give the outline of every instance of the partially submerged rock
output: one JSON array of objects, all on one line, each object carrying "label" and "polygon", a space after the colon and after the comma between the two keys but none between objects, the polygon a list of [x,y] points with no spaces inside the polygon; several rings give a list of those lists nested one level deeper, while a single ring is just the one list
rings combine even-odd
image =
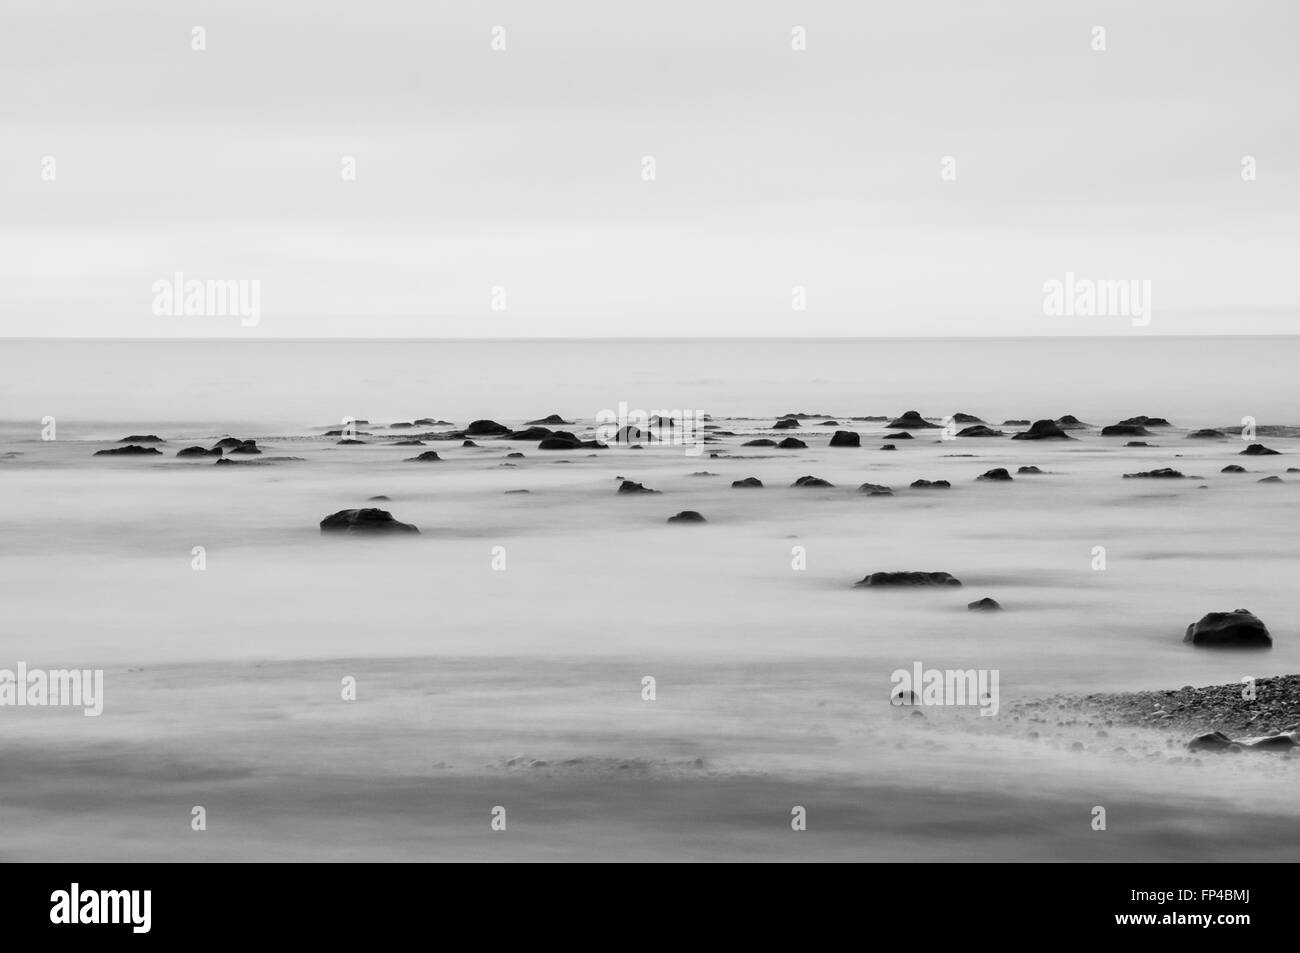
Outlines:
[{"label": "partially submerged rock", "polygon": [[551,414],[543,418],[526,422],[527,426],[546,425],[573,425],[574,422],[565,420],[558,414]]},{"label": "partially submerged rock", "polygon": [[915,587],[924,586],[961,587],[961,582],[947,572],[898,571],[894,572],[873,572],[854,585],[861,587]]},{"label": "partially submerged rock", "polygon": [[762,481],[755,477],[748,477],[741,480],[733,481],[731,485],[734,488],[763,488]]},{"label": "partially submerged rock", "polygon": [[1038,420],[1026,431],[1018,433],[1012,435],[1011,440],[1065,439],[1072,439],[1057,422],[1050,420]]},{"label": "partially submerged rock", "polygon": [[1004,432],[984,425],[974,425],[964,428],[956,433],[956,437],[998,437],[1005,436]]},{"label": "partially submerged rock", "polygon": [[1183,641],[1196,646],[1211,647],[1229,647],[1268,648],[1272,646],[1272,639],[1264,623],[1248,610],[1238,609],[1230,612],[1210,612],[1198,621],[1187,626]]},{"label": "partially submerged rock", "polygon": [[969,603],[967,607],[969,611],[997,611],[1003,608],[997,601],[990,597],[984,597],[985,598]]},{"label": "partially submerged rock", "polygon": [[132,444],[126,446],[107,449],[96,451],[93,455],[98,456],[102,455],[123,456],[161,455],[162,451],[153,447],[148,447]]},{"label": "partially submerged rock", "polygon": [[1103,427],[1100,434],[1104,437],[1109,436],[1146,436],[1151,434],[1144,426],[1137,424],[1124,424],[1122,423]]},{"label": "partially submerged rock", "polygon": [[887,429],[925,429],[930,428],[937,429],[941,426],[925,420],[916,410],[910,410],[886,425]]},{"label": "partially submerged rock", "polygon": [[777,448],[784,449],[804,449],[808,446],[804,442],[796,438],[788,437],[777,443]]},{"label": "partially submerged rock", "polygon": [[1240,452],[1240,455],[1279,455],[1281,452],[1268,448],[1261,444],[1255,443]]},{"label": "partially submerged rock", "polygon": [[977,478],[977,481],[1013,481],[1012,477],[1006,468],[996,468],[988,470]]},{"label": "partially submerged rock", "polygon": [[747,447],[775,447],[777,443],[773,440],[765,438],[760,438],[743,443],[742,446]]},{"label": "partially submerged rock", "polygon": [[697,511],[688,510],[682,511],[667,519],[667,523],[701,523],[706,522],[705,518]]},{"label": "partially submerged rock", "polygon": [[1145,471],[1123,474],[1123,478],[1127,479],[1132,478],[1150,478],[1167,479],[1176,478],[1180,479],[1185,477],[1183,473],[1172,468],[1166,467]]},{"label": "partially submerged rock", "polygon": [[418,534],[419,530],[413,525],[397,521],[387,510],[374,508],[340,510],[320,521],[321,534],[340,533],[361,535]]},{"label": "partially submerged rock", "polygon": [[618,488],[617,492],[621,494],[648,494],[659,493],[659,491],[648,488],[637,482],[624,479]]},{"label": "partially submerged rock", "polygon": [[799,478],[790,486],[795,487],[831,487],[834,485],[825,480],[811,475],[807,475]]},{"label": "partially submerged rock", "polygon": [[1022,466],[1017,469],[1017,474],[1022,474],[1031,475],[1036,474],[1041,475],[1045,472],[1035,465],[1028,465],[1026,466]]},{"label": "partially submerged rock", "polygon": [[861,484],[858,488],[858,492],[873,496],[893,496],[892,488],[884,485],[880,485],[868,482]]},{"label": "partially submerged rock", "polygon": [[860,434],[856,432],[841,430],[837,430],[832,436],[829,442],[829,447],[844,447],[857,448],[861,446]]},{"label": "partially submerged rock", "polygon": [[412,458],[407,458],[406,462],[436,462],[441,460],[437,451],[426,451],[421,453],[417,456]]},{"label": "partially submerged rock", "polygon": [[506,434],[510,432],[510,428],[490,419],[473,420],[466,428],[465,434],[469,436],[490,436]]},{"label": "partially submerged rock", "polygon": [[165,442],[163,439],[155,435],[130,435],[119,440],[118,443],[158,443]]},{"label": "partially submerged rock", "polygon": [[950,481],[944,480],[938,480],[932,481],[923,479],[919,479],[910,484],[910,488],[917,489],[945,489],[951,487]]},{"label": "partially submerged rock", "polygon": [[203,457],[212,456],[219,457],[223,455],[223,449],[219,447],[208,449],[201,446],[191,446],[179,450],[176,455],[178,457]]}]

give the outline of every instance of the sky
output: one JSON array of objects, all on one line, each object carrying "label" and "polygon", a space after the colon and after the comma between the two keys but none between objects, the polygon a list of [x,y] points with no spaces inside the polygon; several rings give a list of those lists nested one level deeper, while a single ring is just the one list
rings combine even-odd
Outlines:
[{"label": "sky", "polygon": [[[620,4],[590,0],[440,3],[411,0],[276,2],[157,0],[108,4],[7,0],[0,15],[0,337],[760,337],[1248,334],[1300,332],[1300,110],[1300,59],[1294,52],[1300,9],[1294,1],[860,3],[733,0]],[[1045,282],[1075,278],[1149,282],[1149,315],[1044,314]],[[183,279],[258,282],[258,317],[157,313],[155,282]]]}]

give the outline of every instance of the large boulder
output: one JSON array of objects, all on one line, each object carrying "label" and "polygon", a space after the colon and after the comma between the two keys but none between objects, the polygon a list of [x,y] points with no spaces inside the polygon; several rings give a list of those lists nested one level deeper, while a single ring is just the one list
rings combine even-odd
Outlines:
[{"label": "large boulder", "polygon": [[257,455],[262,453],[261,449],[257,447],[255,440],[242,440],[238,446],[233,447],[228,451],[232,454]]},{"label": "large boulder", "polygon": [[834,485],[823,479],[813,476],[807,475],[799,478],[790,486],[795,487],[831,487]]},{"label": "large boulder", "polygon": [[1267,447],[1261,444],[1256,443],[1249,446],[1240,452],[1240,455],[1279,455],[1280,452]]},{"label": "large boulder", "polygon": [[1013,434],[1011,439],[1016,440],[1061,439],[1072,439],[1056,421],[1044,419],[1035,421],[1027,431]]},{"label": "large boulder", "polygon": [[888,486],[871,483],[863,483],[858,488],[858,492],[873,496],[892,496],[894,491]]},{"label": "large boulder", "polygon": [[808,446],[804,442],[796,438],[788,437],[778,443],[777,447],[781,449],[804,449]]},{"label": "large boulder", "polygon": [[932,423],[926,420],[915,410],[910,410],[886,425],[886,429],[915,429],[940,428],[940,425]]},{"label": "large boulder", "polygon": [[163,439],[155,435],[130,435],[119,440],[118,443],[156,443],[165,442]]},{"label": "large boulder", "polygon": [[405,462],[436,462],[442,460],[436,451],[426,451],[413,458],[407,458]]},{"label": "large boulder", "polygon": [[1002,426],[1029,426],[1032,422],[1027,419],[1008,419],[1003,421]]},{"label": "large boulder", "polygon": [[1141,415],[1120,421],[1120,425],[1127,425],[1168,427],[1172,425],[1164,418]]},{"label": "large boulder", "polygon": [[1220,430],[1219,429],[1199,429],[1192,432],[1187,435],[1189,439],[1225,439],[1227,435]]},{"label": "large boulder", "polygon": [[510,440],[533,441],[538,441],[546,438],[552,436],[553,431],[545,427],[537,426],[531,426],[524,429],[512,432],[507,435],[506,439]]},{"label": "large boulder", "polygon": [[1268,648],[1272,646],[1272,639],[1264,623],[1248,610],[1239,609],[1229,612],[1210,612],[1198,621],[1187,626],[1183,641],[1196,646],[1215,647]]},{"label": "large boulder", "polygon": [[559,414],[552,414],[543,418],[526,422],[527,426],[548,425],[573,425],[574,422],[564,420]]},{"label": "large boulder", "polygon": [[1081,421],[1073,415],[1067,414],[1056,420],[1055,423],[1063,430],[1069,430],[1086,429],[1091,426]]},{"label": "large boulder", "polygon": [[572,450],[582,448],[583,444],[581,440],[572,433],[561,431],[557,431],[538,442],[538,450]]},{"label": "large boulder", "polygon": [[1139,424],[1122,423],[1103,427],[1101,431],[1101,436],[1144,436],[1151,435],[1149,431],[1143,426]]},{"label": "large boulder", "polygon": [[953,423],[974,424],[983,423],[983,419],[977,416],[959,412],[952,415]]},{"label": "large boulder", "polygon": [[659,493],[659,491],[648,488],[637,482],[628,480],[623,480],[617,490],[618,494],[650,494]]},{"label": "large boulder", "polygon": [[[216,442],[213,447],[229,450],[242,445],[245,441],[230,436],[226,436]],[[327,432],[327,435],[340,436],[343,431],[340,430]]]},{"label": "large boulder", "polygon": [[201,446],[191,446],[179,450],[176,455],[178,457],[205,457],[210,456],[221,457],[223,454],[223,449],[219,447],[215,447],[210,450]]},{"label": "large boulder", "polygon": [[932,481],[924,479],[919,479],[914,481],[910,484],[910,488],[919,489],[947,489],[951,487],[950,481],[944,480],[938,480]]},{"label": "large boulder", "polygon": [[763,488],[762,481],[755,477],[749,477],[741,480],[733,481],[731,485],[734,488]]},{"label": "large boulder", "polygon": [[161,455],[162,450],[152,447],[146,447],[132,444],[126,446],[107,449],[96,451],[93,455],[97,456],[101,455],[126,456],[153,455]]},{"label": "large boulder", "polygon": [[1122,476],[1126,479],[1133,478],[1152,478],[1165,479],[1184,478],[1184,474],[1174,469],[1165,467],[1151,470],[1132,473],[1127,473]]},{"label": "large boulder", "polygon": [[857,448],[861,446],[861,442],[859,433],[850,431],[837,430],[830,439],[829,444],[830,447],[846,447]]},{"label": "large boulder", "polygon": [[414,525],[397,521],[388,511],[376,508],[340,510],[319,522],[321,534],[338,533],[365,535],[408,534],[418,534],[419,530]]},{"label": "large boulder", "polygon": [[995,429],[985,425],[972,425],[964,428],[957,432],[956,436],[961,437],[1000,437],[1005,435],[1003,431]]},{"label": "large boulder", "polygon": [[775,422],[772,429],[790,429],[799,428],[801,425],[798,420],[791,418],[782,418]]},{"label": "large boulder", "polygon": [[701,523],[706,522],[705,518],[697,511],[686,510],[688,511],[682,511],[667,519],[667,523]]},{"label": "large boulder", "polygon": [[996,482],[1001,482],[1012,481],[1013,478],[1006,468],[993,468],[977,477],[977,481]]},{"label": "large boulder", "polygon": [[508,434],[511,429],[491,419],[479,419],[471,422],[465,429],[465,434],[469,436],[490,436]]},{"label": "large boulder", "polygon": [[947,572],[896,571],[898,572],[877,572],[870,574],[854,585],[861,587],[911,587],[926,586],[961,587],[962,583]]},{"label": "large boulder", "polygon": [[982,599],[969,603],[967,607],[969,611],[997,611],[1002,609],[1002,606],[994,599],[990,597],[984,597]]},{"label": "large boulder", "polygon": [[741,447],[774,447],[777,445],[775,441],[767,438],[760,438],[742,443]]}]

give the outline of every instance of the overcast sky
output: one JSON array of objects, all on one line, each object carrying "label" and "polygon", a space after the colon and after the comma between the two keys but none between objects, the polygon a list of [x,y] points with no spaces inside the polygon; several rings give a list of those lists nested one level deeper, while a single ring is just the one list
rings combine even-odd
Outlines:
[{"label": "overcast sky", "polygon": [[[450,3],[425,0],[69,3],[5,0],[0,23],[0,335],[183,336],[814,335],[1284,333],[1300,331],[1300,128],[1300,3],[1279,2],[841,2],[540,0]],[[179,271],[189,278],[259,280],[262,322],[154,315],[152,284]],[[1043,284],[1070,271],[1083,278],[1150,280],[1152,321],[1043,315]],[[791,309],[792,287],[807,287],[807,311]],[[1242,181],[1242,157],[1256,157],[1257,181]],[[942,157],[955,158],[956,181],[941,180]],[[356,181],[342,179],[343,156],[356,157]],[[491,311],[493,286],[505,288],[505,311]],[[791,50],[794,27],[806,29],[806,51]],[[191,49],[194,26],[206,30],[206,51]],[[643,156],[654,156],[656,180],[643,181]],[[1093,50],[1095,25],[1105,27],[1106,51]],[[495,26],[504,27],[506,50],[491,49]],[[42,179],[44,157],[54,157],[55,180]]]}]

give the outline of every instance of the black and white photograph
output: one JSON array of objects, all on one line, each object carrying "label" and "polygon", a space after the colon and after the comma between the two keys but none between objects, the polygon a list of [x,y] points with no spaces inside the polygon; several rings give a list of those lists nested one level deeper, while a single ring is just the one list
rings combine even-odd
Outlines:
[{"label": "black and white photograph", "polygon": [[[323,0],[6,0],[0,10],[0,808],[0,860],[26,864],[150,865],[479,863],[1195,864],[1094,905],[1098,917],[1190,916],[1230,944],[1252,920],[1243,882],[1199,866],[1300,861],[1300,292],[1300,7],[1292,2],[702,0],[698,2]],[[71,875],[27,920],[149,932],[147,898]]]}]

